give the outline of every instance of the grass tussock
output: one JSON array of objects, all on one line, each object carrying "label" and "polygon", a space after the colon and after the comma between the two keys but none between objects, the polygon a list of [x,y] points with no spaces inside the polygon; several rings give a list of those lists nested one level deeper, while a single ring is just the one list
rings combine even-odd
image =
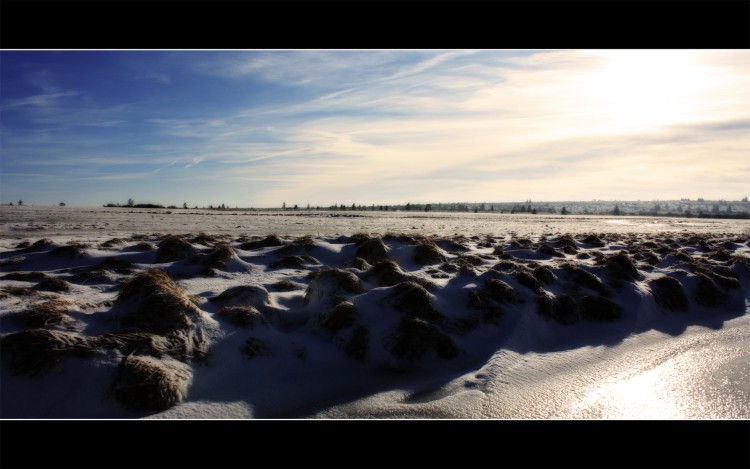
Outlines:
[{"label": "grass tussock", "polygon": [[270,247],[282,246],[285,243],[278,236],[274,235],[270,235],[260,240],[255,240],[242,243],[239,247],[244,250],[252,250]]},{"label": "grass tussock", "polygon": [[320,318],[320,325],[324,328],[332,332],[335,332],[355,325],[360,316],[359,312],[356,308],[353,303],[345,300],[337,303],[332,309],[330,313]]},{"label": "grass tussock", "polygon": [[426,241],[415,246],[412,258],[415,263],[422,265],[433,265],[446,261],[447,257],[445,252],[441,249],[431,240],[426,240]]},{"label": "grass tussock", "polygon": [[612,293],[602,282],[596,275],[584,269],[578,267],[572,264],[567,263],[560,266],[571,282],[580,287],[586,288],[595,292],[604,297],[611,297]]},{"label": "grass tussock", "polygon": [[117,257],[110,257],[92,267],[97,270],[111,271],[114,272],[127,275],[132,274],[132,270],[133,264],[128,260]]},{"label": "grass tussock", "polygon": [[126,242],[124,239],[120,238],[112,238],[100,244],[101,249],[102,248],[111,248],[122,245]]},{"label": "grass tussock", "polygon": [[313,256],[305,255],[301,256],[295,255],[286,256],[279,260],[270,264],[270,268],[292,268],[290,269],[302,268],[306,265],[320,265],[320,261]]},{"label": "grass tussock", "polygon": [[172,333],[175,340],[184,342],[187,347],[184,351],[186,355],[191,355],[194,350],[200,351],[205,345],[198,337],[194,336],[196,324],[201,318],[201,313],[191,298],[164,272],[159,270],[151,270],[146,272],[142,272],[123,283],[115,304],[122,305],[127,304],[127,312],[121,319],[122,326],[135,327],[146,332],[151,332],[162,335]]},{"label": "grass tussock", "polygon": [[314,301],[318,301],[328,296],[332,296],[340,293],[357,294],[364,292],[364,288],[359,277],[348,271],[336,268],[325,268],[312,273],[307,277],[311,279],[306,291],[303,304],[307,305]]},{"label": "grass tussock", "polygon": [[75,243],[55,248],[49,252],[50,255],[58,257],[62,257],[72,259],[82,258],[87,255],[85,249],[89,246],[82,244]]},{"label": "grass tussock", "polygon": [[410,317],[420,318],[430,320],[441,320],[443,315],[433,308],[431,300],[431,296],[427,290],[416,282],[408,281],[396,285],[386,298],[389,304],[399,311]]},{"label": "grass tussock", "polygon": [[537,313],[544,318],[548,320],[553,320],[564,325],[571,325],[579,322],[582,317],[581,309],[577,301],[572,297],[568,295],[560,295],[556,296],[545,292],[539,294],[537,298]]},{"label": "grass tussock", "polygon": [[224,304],[227,306],[241,306],[248,305],[260,309],[270,305],[270,296],[268,291],[264,287],[253,285],[242,285],[229,288],[217,296],[212,298],[211,301]]},{"label": "grass tussock", "polygon": [[725,302],[726,295],[721,291],[710,277],[701,273],[697,273],[698,280],[693,292],[693,297],[697,303],[703,306],[713,308],[721,307]]},{"label": "grass tussock", "polygon": [[53,245],[52,240],[44,238],[46,239],[41,239],[26,247],[22,248],[21,252],[26,253],[31,253],[38,252],[42,251],[48,247]]},{"label": "grass tussock", "polygon": [[302,288],[302,286],[298,284],[288,280],[284,279],[276,282],[270,285],[274,290],[279,291],[293,291]]},{"label": "grass tussock", "polygon": [[688,310],[689,303],[682,284],[677,280],[671,277],[663,276],[650,281],[649,286],[655,301],[662,309],[669,311],[678,311],[683,312]]},{"label": "grass tussock", "polygon": [[0,339],[0,351],[2,351],[2,358],[7,361],[12,374],[29,376],[33,377],[43,375],[55,368],[67,357],[89,357],[98,352],[98,346],[87,337],[70,332],[42,329],[38,329],[30,329],[10,334]]},{"label": "grass tussock", "polygon": [[181,402],[185,399],[192,380],[192,369],[187,365],[171,358],[158,359],[154,357],[132,355],[124,358],[118,367],[117,375],[110,392],[120,403],[129,408],[135,410],[161,411],[169,408]]},{"label": "grass tussock", "polygon": [[133,354],[153,356],[159,358],[167,356],[181,356],[180,351],[175,349],[173,345],[166,337],[151,333],[143,332],[126,332],[124,333],[115,333],[98,336],[90,337],[90,340],[99,347],[117,349],[126,355]]},{"label": "grass tussock", "polygon": [[260,311],[256,307],[245,305],[247,306],[231,306],[222,308],[216,315],[216,317],[238,327],[253,329],[257,325],[267,325],[268,323],[266,319]]},{"label": "grass tussock", "polygon": [[621,281],[633,282],[641,278],[641,275],[630,257],[624,252],[622,251],[614,255],[606,256],[603,261],[608,274],[615,279]]},{"label": "grass tussock", "polygon": [[186,259],[194,252],[195,248],[189,243],[180,237],[173,235],[167,235],[158,245],[158,249],[156,259],[156,263],[162,263],[173,262]]},{"label": "grass tussock", "polygon": [[371,238],[366,240],[359,245],[357,250],[355,256],[363,259],[368,263],[373,265],[381,261],[387,260],[388,256],[387,248],[382,239],[382,238],[377,237],[375,238]]},{"label": "grass tussock", "polygon": [[347,242],[350,243],[354,244],[357,246],[359,246],[365,242],[373,238],[372,237],[371,235],[367,233],[355,233],[348,238]]},{"label": "grass tussock", "polygon": [[409,360],[416,360],[425,356],[430,350],[434,350],[440,358],[447,359],[456,357],[459,352],[457,347],[450,336],[446,334],[433,324],[417,317],[402,318],[390,339],[389,351],[394,357]]},{"label": "grass tussock", "polygon": [[42,281],[37,284],[34,288],[39,291],[58,292],[70,292],[70,284],[63,280],[59,279],[55,277],[48,277]]},{"label": "grass tussock", "polygon": [[566,256],[561,252],[560,252],[552,246],[546,243],[542,243],[536,251],[537,254],[543,257],[549,258],[552,257],[563,258]]},{"label": "grass tussock", "polygon": [[516,266],[516,270],[511,274],[516,281],[521,285],[535,292],[541,291],[542,287],[540,282],[534,277],[533,273],[526,268],[520,266]]},{"label": "grass tussock", "polygon": [[50,278],[48,275],[42,272],[15,272],[2,276],[3,280],[11,280],[29,282],[39,282]]},{"label": "grass tussock", "polygon": [[38,304],[33,306],[25,310],[7,315],[17,323],[28,328],[46,328],[52,326],[62,325],[73,321],[73,318],[66,314],[67,310],[67,304],[58,300],[53,300]]},{"label": "grass tussock", "polygon": [[578,299],[578,303],[582,317],[589,320],[604,322],[611,322],[620,318],[623,313],[622,307],[618,304],[607,298],[599,296],[583,296]]},{"label": "grass tussock", "polygon": [[590,235],[583,236],[582,243],[585,244],[595,247],[603,247],[605,246],[605,242],[600,238],[596,235],[592,234],[588,234]]}]

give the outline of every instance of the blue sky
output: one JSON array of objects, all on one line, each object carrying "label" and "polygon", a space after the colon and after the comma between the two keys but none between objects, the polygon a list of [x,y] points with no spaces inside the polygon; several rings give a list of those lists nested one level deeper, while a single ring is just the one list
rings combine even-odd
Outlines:
[{"label": "blue sky", "polygon": [[671,199],[684,197],[735,200],[748,195],[750,175],[750,50],[478,50],[48,51],[0,50],[0,202],[97,206],[131,199],[145,203],[271,207],[298,205],[417,203],[458,201],[631,200]]}]

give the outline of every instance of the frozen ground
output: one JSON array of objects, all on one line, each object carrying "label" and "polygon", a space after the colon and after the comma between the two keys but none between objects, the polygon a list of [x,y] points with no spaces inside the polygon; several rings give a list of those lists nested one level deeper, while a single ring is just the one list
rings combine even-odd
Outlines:
[{"label": "frozen ground", "polygon": [[748,419],[750,410],[750,221],[722,220],[541,215],[368,213],[362,212],[297,214],[185,210],[78,209],[73,207],[1,207],[0,214],[0,331],[2,350],[0,377],[0,418],[362,418],[575,419]]}]

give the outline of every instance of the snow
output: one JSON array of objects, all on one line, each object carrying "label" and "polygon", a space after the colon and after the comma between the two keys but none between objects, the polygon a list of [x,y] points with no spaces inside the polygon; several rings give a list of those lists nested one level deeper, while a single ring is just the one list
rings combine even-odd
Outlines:
[{"label": "snow", "polygon": [[[63,357],[56,367],[39,377],[13,373],[11,351],[3,350],[0,372],[0,417],[10,419],[282,419],[437,418],[468,419],[750,419],[750,251],[750,220],[657,219],[584,216],[456,214],[353,213],[354,217],[303,216],[274,213],[139,210],[25,206],[0,208],[0,341],[27,328],[15,318],[33,306],[64,299],[64,312],[75,320],[43,327],[88,338],[130,331],[119,323],[118,284],[154,267],[167,272],[182,291],[193,299],[209,327],[207,357],[182,360],[192,373],[186,393],[178,404],[160,409],[131,409],[110,392],[125,356],[147,352],[108,348],[86,357]],[[388,255],[406,275],[432,283],[427,299],[439,318],[419,317],[420,310],[394,304],[394,285],[382,285],[368,271],[351,265],[358,247],[349,237],[357,232],[383,237]],[[567,325],[538,315],[538,295],[560,298],[599,294],[569,279],[563,263],[571,263],[597,276],[623,311],[621,317],[608,323],[583,318]],[[191,258],[156,264],[156,251],[140,251],[136,246],[145,240],[156,246],[167,233],[182,236],[197,253],[210,253],[214,244],[229,243],[235,253],[225,262],[208,267]],[[456,356],[445,356],[435,341],[411,359],[393,351],[401,325],[410,317],[454,345]],[[442,264],[422,265],[413,260],[414,243],[385,234],[436,237],[449,262],[480,255],[481,263],[457,271]],[[496,321],[468,303],[471,291],[480,295],[488,278],[498,278],[510,285],[522,301],[493,303],[501,311]],[[688,311],[668,311],[656,303],[650,282],[662,276],[674,277],[684,286],[689,306]],[[498,246],[516,268],[550,267],[555,280],[535,291],[499,266],[504,256],[493,252]],[[637,267],[639,279],[617,282],[598,258],[626,251]],[[216,315],[229,304],[254,306],[265,319],[246,329]],[[37,282],[2,278],[9,274],[39,272],[68,282],[70,292],[36,291]],[[721,295],[717,305],[699,303],[695,295],[702,268],[707,268]],[[316,281],[309,274],[335,267],[357,278],[362,291],[348,290],[332,280]],[[325,327],[337,297],[350,302],[357,316],[349,324]],[[128,270],[108,269],[103,276],[84,280],[74,277],[113,257],[132,262]],[[576,240],[576,253],[556,257],[537,249],[542,242],[563,253],[556,241],[567,232]],[[283,246],[241,249],[242,242],[272,234],[282,237]],[[72,242],[84,244],[82,257],[53,256],[51,250]],[[311,256],[318,260],[287,268],[273,264],[289,255]],[[23,252],[18,243],[46,238],[54,243],[37,252]],[[666,247],[652,266],[643,256],[646,241]],[[230,288],[257,287],[224,303],[215,299]],[[584,244],[581,239],[592,232],[606,241],[604,248]],[[463,241],[467,250],[452,249],[440,239]],[[528,250],[509,243],[527,237],[533,245]],[[250,343],[263,344],[252,357],[242,351]],[[207,244],[190,241],[201,233],[214,237]],[[303,235],[312,235],[313,246],[296,245]],[[274,286],[282,280],[292,281],[291,291]],[[124,240],[106,247],[101,244],[115,237]],[[174,358],[149,357],[155,363]],[[358,343],[358,329],[368,339]],[[724,261],[719,248],[731,257]]]}]

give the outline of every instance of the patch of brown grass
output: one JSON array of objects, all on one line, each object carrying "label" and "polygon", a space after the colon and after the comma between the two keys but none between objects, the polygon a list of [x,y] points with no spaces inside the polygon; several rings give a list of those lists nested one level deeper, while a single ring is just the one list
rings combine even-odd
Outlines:
[{"label": "patch of brown grass", "polygon": [[132,355],[125,357],[118,367],[117,375],[111,389],[111,394],[126,407],[137,410],[161,411],[167,409],[184,400],[192,380],[192,369],[187,365],[171,358],[158,359],[153,357]]},{"label": "patch of brown grass", "polygon": [[216,315],[219,318],[239,327],[248,328],[254,328],[256,324],[265,325],[269,323],[256,307],[245,305],[247,306],[231,306],[222,308]]},{"label": "patch of brown grass", "polygon": [[363,259],[373,265],[388,258],[387,249],[382,239],[378,237],[372,238],[366,240],[359,245],[355,256]]},{"label": "patch of brown grass", "polygon": [[435,351],[440,358],[449,359],[458,356],[458,349],[450,336],[439,330],[435,325],[416,317],[406,317],[400,321],[390,340],[389,352],[395,357],[410,360],[420,359],[431,349]]},{"label": "patch of brown grass", "polygon": [[189,243],[180,237],[172,235],[167,235],[158,245],[158,249],[156,259],[156,263],[160,263],[173,262],[186,259],[194,252],[195,248]]},{"label": "patch of brown grass", "polygon": [[15,375],[40,376],[55,368],[67,357],[88,357],[94,355],[98,350],[97,346],[87,337],[70,332],[42,329],[30,329],[12,333],[0,339],[0,347],[3,359],[8,361],[11,372]]},{"label": "patch of brown grass", "polygon": [[18,323],[25,327],[32,328],[45,328],[51,326],[60,325],[74,321],[69,315],[65,314],[67,311],[67,304],[58,300],[53,300],[32,306],[28,309],[7,315]]},{"label": "patch of brown grass", "polygon": [[650,281],[649,285],[655,301],[662,309],[670,311],[687,311],[689,306],[687,297],[681,283],[677,280],[671,277],[663,276]]}]

